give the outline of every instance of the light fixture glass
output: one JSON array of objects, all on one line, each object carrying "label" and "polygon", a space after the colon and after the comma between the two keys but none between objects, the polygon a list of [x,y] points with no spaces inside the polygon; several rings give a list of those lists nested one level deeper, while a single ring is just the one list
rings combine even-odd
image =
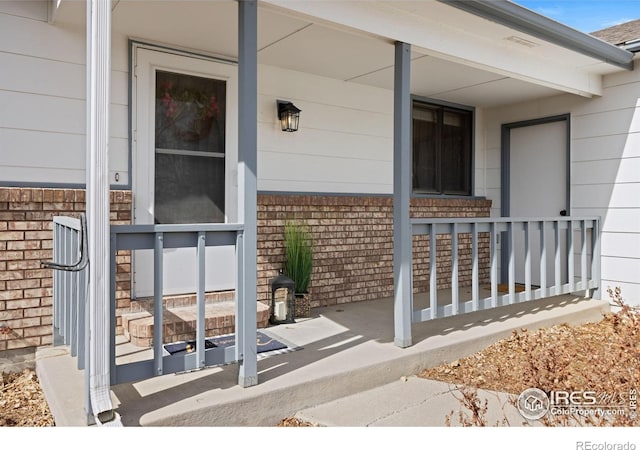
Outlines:
[{"label": "light fixture glass", "polygon": [[278,100],[277,102],[278,112],[278,117],[281,122],[281,127],[282,131],[290,132],[294,132],[298,130],[299,120],[299,113],[302,111],[290,102]]}]

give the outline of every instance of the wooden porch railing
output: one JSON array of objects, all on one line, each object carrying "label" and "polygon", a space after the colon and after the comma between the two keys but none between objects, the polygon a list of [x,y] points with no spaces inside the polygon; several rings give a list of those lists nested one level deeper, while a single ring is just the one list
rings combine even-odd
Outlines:
[{"label": "wooden porch railing", "polygon": [[[197,369],[207,366],[236,362],[243,357],[237,352],[241,346],[242,334],[236,332],[236,346],[206,349],[205,342],[205,248],[215,246],[236,246],[236,288],[243,276],[244,268],[242,259],[243,229],[242,224],[177,224],[175,225],[111,225],[111,329],[111,384],[132,382],[165,374]],[[116,301],[116,252],[124,250],[153,250],[154,260],[153,266],[154,280],[153,294],[154,300],[153,323],[153,359],[116,365],[115,317]],[[196,330],[196,351],[183,355],[167,355],[163,348],[163,249],[196,248],[196,307],[197,311]],[[236,289],[236,317],[240,317],[238,309],[243,306],[238,301],[238,289]]]},{"label": "wooden porch railing", "polygon": [[[599,217],[559,217],[555,218],[417,219],[411,220],[413,236],[429,235],[429,307],[412,311],[412,322],[418,322],[532,300],[581,291],[585,291],[585,296],[592,296],[600,287],[600,256]],[[447,304],[438,304],[438,254],[441,250],[437,236],[450,235],[451,273],[451,301]],[[461,300],[458,277],[460,268],[459,243],[461,233],[471,237],[471,299],[466,301]],[[479,245],[479,233],[487,233],[489,237],[489,296],[481,298],[481,283],[486,280],[480,280]],[[499,282],[498,265],[500,259],[506,262],[503,272],[508,292],[501,296],[498,291]],[[516,274],[516,252],[524,257],[524,271]],[[548,255],[553,255],[553,281],[547,275]],[[538,261],[534,268],[532,240],[535,235],[539,248],[536,254]],[[524,281],[524,288],[521,293],[516,291],[516,276]],[[539,285],[533,285],[532,276],[536,271],[539,278]],[[498,238],[502,241],[503,259],[499,257]],[[576,260],[579,256],[579,278],[576,273]]]}]

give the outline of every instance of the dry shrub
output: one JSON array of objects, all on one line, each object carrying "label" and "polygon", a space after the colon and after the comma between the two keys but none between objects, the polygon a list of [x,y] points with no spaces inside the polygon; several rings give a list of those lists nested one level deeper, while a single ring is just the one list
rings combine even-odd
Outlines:
[{"label": "dry shrub", "polygon": [[[473,389],[464,391],[459,399],[462,411],[470,411],[471,417],[465,416],[468,424],[476,425],[487,424],[481,417],[475,417],[486,413],[477,395],[477,388],[511,393],[517,395],[528,388],[537,387],[548,394],[553,391],[593,391],[597,393],[599,402],[626,408],[630,406],[630,394],[638,395],[640,375],[640,313],[623,302],[620,289],[608,290],[611,300],[620,308],[619,312],[606,314],[600,322],[574,326],[564,324],[534,331],[514,331],[511,337],[500,341],[480,352],[455,362],[424,371],[419,376],[467,386]],[[540,421],[546,425],[640,426],[640,418],[630,410],[629,414],[582,416],[576,414],[559,416],[547,415]],[[516,396],[510,402],[515,406]]]},{"label": "dry shrub", "polygon": [[277,425],[276,423],[276,427],[317,427],[318,425],[310,423],[294,417],[289,417],[281,420]]}]

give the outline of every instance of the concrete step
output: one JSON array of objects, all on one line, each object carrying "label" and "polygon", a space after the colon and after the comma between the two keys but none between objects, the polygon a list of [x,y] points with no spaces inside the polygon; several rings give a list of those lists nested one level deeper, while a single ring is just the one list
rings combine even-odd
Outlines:
[{"label": "concrete step", "polygon": [[[196,305],[166,308],[163,313],[163,334],[165,343],[177,342],[194,339],[196,335],[197,312]],[[231,301],[217,301],[205,305],[205,336],[210,337],[225,334],[235,333],[235,303]],[[153,345],[154,319],[152,312],[146,311],[138,311],[121,315],[125,336],[134,345],[141,347],[149,347]],[[257,328],[264,328],[268,325],[269,307],[261,302],[257,302]]]}]

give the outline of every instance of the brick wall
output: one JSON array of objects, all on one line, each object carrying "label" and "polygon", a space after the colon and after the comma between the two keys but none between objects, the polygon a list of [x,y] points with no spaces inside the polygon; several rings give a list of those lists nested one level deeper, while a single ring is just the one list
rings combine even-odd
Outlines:
[{"label": "brick wall", "polygon": [[[391,196],[331,196],[266,194],[258,196],[258,300],[268,301],[270,297],[269,280],[277,274],[284,261],[284,225],[287,220],[294,219],[309,226],[314,238],[314,265],[310,287],[312,306],[323,306],[388,297],[393,295],[393,209]],[[414,198],[411,202],[411,217],[489,217],[491,201],[482,199],[452,199]],[[418,291],[426,291],[428,283],[428,239],[422,236],[414,238],[414,288]],[[438,239],[438,271],[440,288],[450,287],[451,254],[448,248],[451,239],[445,235]],[[459,278],[461,285],[469,285],[471,278],[471,239],[461,235],[459,242],[460,271]],[[480,243],[480,279],[488,279],[489,244],[488,237],[482,233],[479,237]]]},{"label": "brick wall", "polygon": [[[41,268],[41,261],[52,259],[52,218],[56,215],[78,216],[85,208],[85,191],[80,189],[0,188],[0,326],[4,326],[4,332],[0,334],[0,351],[49,344],[52,333],[52,270]],[[112,191],[110,195],[112,223],[131,223],[131,191]],[[130,301],[130,260],[127,254],[118,255],[118,309],[127,309]]]},{"label": "brick wall", "polygon": [[[261,195],[258,200],[258,300],[269,301],[269,280],[277,274],[282,265],[284,254],[283,232],[286,219],[296,219],[309,225],[314,237],[314,266],[310,288],[313,307],[392,296],[393,286],[393,260],[392,198],[388,196]],[[85,191],[73,189],[0,188],[0,323],[8,333],[0,333],[0,351],[49,344],[51,340],[52,306],[52,270],[41,268],[41,261],[52,259],[52,218],[56,215],[78,216],[85,208]],[[411,217],[488,217],[491,201],[479,199],[412,199]],[[121,314],[130,311],[130,257],[127,251],[117,255],[117,332],[122,333]],[[414,237],[414,279],[416,291],[424,291],[428,286],[428,239]],[[132,196],[130,191],[111,191],[111,223],[130,224]],[[439,288],[449,287],[450,253],[447,249],[449,240],[444,235],[438,242]],[[468,284],[470,277],[470,240],[461,237],[459,253],[461,262],[459,278],[461,285]],[[481,278],[487,278],[488,237],[481,235]]]}]

